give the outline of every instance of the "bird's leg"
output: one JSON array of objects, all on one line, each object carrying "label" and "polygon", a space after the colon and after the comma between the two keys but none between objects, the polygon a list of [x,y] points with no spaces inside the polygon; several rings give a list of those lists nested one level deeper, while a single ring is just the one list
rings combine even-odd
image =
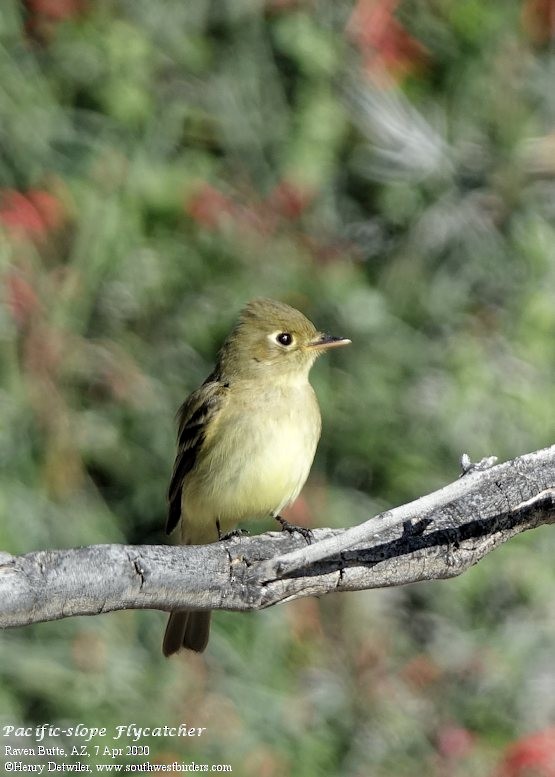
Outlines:
[{"label": "bird's leg", "polygon": [[216,526],[218,534],[218,541],[225,541],[234,538],[243,536],[248,534],[248,531],[244,529],[236,529],[222,535],[221,529],[220,520],[216,518]]},{"label": "bird's leg", "polygon": [[311,530],[304,527],[294,525],[289,522],[285,519],[278,515],[273,516],[282,526],[282,530],[292,534],[296,532],[302,535],[308,544],[312,544],[311,543],[314,537],[313,533]]}]

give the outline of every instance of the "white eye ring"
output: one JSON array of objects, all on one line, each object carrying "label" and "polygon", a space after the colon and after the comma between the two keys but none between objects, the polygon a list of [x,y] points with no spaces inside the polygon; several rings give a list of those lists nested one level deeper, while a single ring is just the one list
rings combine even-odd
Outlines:
[{"label": "white eye ring", "polygon": [[294,342],[294,337],[291,333],[284,331],[278,330],[270,335],[270,339],[275,342],[282,347],[287,348],[291,346]]}]

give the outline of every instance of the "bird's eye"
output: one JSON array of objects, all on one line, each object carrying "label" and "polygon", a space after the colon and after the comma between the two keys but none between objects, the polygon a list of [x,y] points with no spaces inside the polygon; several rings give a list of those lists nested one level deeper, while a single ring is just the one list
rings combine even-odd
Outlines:
[{"label": "bird's eye", "polygon": [[293,336],[289,333],[283,332],[276,335],[276,341],[280,344],[284,346],[288,346],[292,344],[293,340]]}]

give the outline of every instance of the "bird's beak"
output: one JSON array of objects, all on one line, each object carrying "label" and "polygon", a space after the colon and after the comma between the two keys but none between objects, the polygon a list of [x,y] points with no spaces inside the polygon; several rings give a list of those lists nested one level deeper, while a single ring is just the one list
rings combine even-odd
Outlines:
[{"label": "bird's beak", "polygon": [[308,344],[308,347],[320,349],[325,349],[338,347],[347,345],[351,343],[351,340],[345,338],[333,336],[319,332],[315,339]]}]

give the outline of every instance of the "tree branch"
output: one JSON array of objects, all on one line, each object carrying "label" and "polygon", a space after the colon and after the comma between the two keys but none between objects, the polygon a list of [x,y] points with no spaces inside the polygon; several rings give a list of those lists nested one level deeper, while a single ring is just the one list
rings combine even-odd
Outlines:
[{"label": "tree branch", "polygon": [[476,469],[438,491],[377,516],[360,525],[347,530],[315,529],[315,542],[308,547],[302,538],[274,532],[197,547],[100,545],[68,550],[44,550],[17,557],[0,552],[0,627],[13,627],[76,615],[90,615],[122,609],[152,609],[169,610],[183,608],[253,610],[302,597],[340,591],[376,588],[457,576],[508,539],[520,532],[555,521],[555,445],[487,469]]}]

